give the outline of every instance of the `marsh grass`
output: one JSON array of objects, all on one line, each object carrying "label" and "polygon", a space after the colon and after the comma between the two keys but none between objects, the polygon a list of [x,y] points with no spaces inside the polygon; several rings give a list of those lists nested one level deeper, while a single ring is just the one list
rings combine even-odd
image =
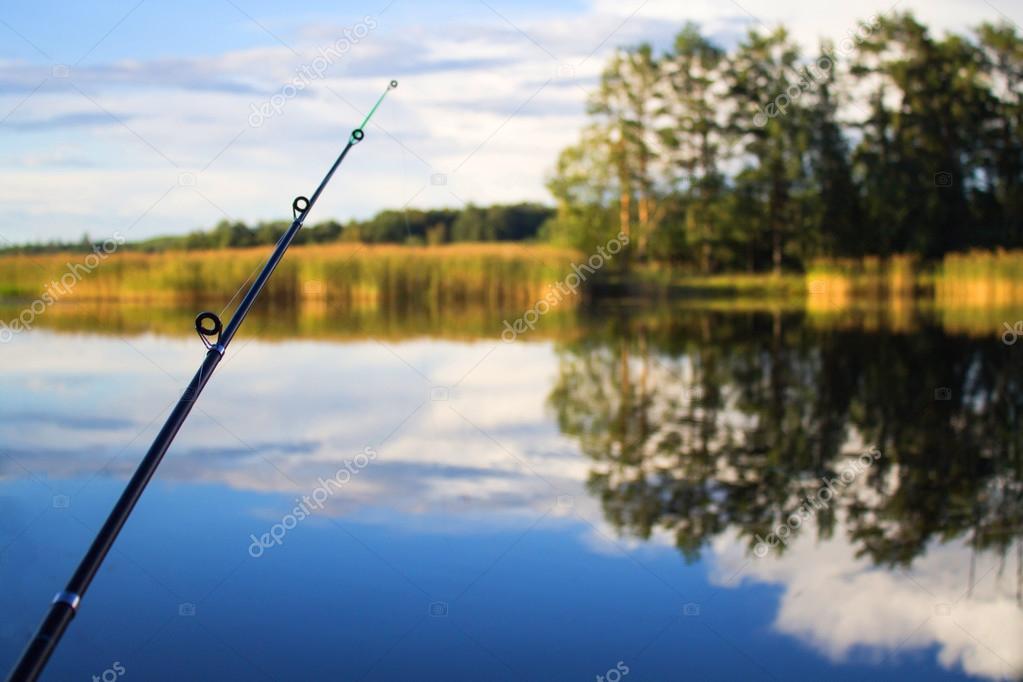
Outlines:
[{"label": "marsh grass", "polygon": [[[268,301],[324,300],[329,303],[398,305],[409,302],[438,304],[479,302],[499,307],[531,304],[554,282],[562,278],[576,255],[573,251],[544,246],[508,244],[480,244],[430,247],[378,246],[341,244],[326,246],[294,246],[276,270],[263,296]],[[153,254],[125,251],[108,256],[94,271],[75,282],[67,299],[82,300],[186,302],[229,299],[262,265],[271,249],[261,247],[244,249],[166,252]],[[38,297],[51,281],[57,281],[84,258],[84,254],[62,253],[37,256],[9,256],[0,258],[0,297],[29,299]]]}]

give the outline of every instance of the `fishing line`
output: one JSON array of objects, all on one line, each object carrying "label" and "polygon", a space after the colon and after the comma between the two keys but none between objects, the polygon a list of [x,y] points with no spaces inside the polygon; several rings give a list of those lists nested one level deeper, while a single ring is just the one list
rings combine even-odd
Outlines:
[{"label": "fishing line", "polygon": [[[238,287],[232,296],[219,313],[219,316],[223,317],[225,312],[227,311],[234,302],[240,292],[246,287],[262,266],[257,264],[257,265],[242,284]],[[274,244],[274,249],[276,249],[286,234],[285,231]]]},{"label": "fishing line", "polygon": [[[230,307],[241,292],[249,283],[260,269],[262,265],[257,265],[242,284],[242,285],[238,287],[232,296],[219,313],[219,316],[223,317],[225,313]],[[279,239],[274,248],[279,244],[280,240]]]},{"label": "fishing line", "polygon": [[[407,164],[408,155],[404,147],[399,145],[401,156],[403,187],[406,193],[408,190],[408,162]],[[408,214],[408,201],[406,201],[403,207],[403,216],[406,228],[406,243],[411,236],[411,229]]]},{"label": "fishing line", "polygon": [[364,130],[366,125],[369,121],[388,93],[391,90],[397,87],[399,83],[395,80],[392,80],[371,109],[366,115],[359,127],[359,129]]}]

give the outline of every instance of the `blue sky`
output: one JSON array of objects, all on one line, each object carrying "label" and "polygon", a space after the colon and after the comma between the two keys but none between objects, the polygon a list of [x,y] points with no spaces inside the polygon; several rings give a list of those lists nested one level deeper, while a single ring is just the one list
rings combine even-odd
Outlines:
[{"label": "blue sky", "polygon": [[[579,0],[568,2],[469,0],[458,2],[306,2],[295,6],[261,0],[135,0],[72,4],[44,1],[0,7],[0,241],[15,242],[123,234],[130,239],[207,227],[226,217],[251,222],[288,217],[293,196],[310,193],[347,135],[392,77],[401,82],[311,219],[365,217],[382,208],[445,206],[525,200],[550,201],[543,184],[560,148],[572,142],[584,120],[584,103],[606,57],[617,46],[647,40],[664,47],[687,18],[699,22],[723,43],[732,43],[751,26],[785,23],[808,48],[821,36],[842,37],[862,18],[891,9],[890,0],[842,5],[794,0]],[[897,9],[911,9],[940,32],[1004,18],[1023,23],[1022,0],[901,0]],[[254,113],[271,100],[280,104],[269,117]],[[298,77],[302,87],[285,88]]]}]

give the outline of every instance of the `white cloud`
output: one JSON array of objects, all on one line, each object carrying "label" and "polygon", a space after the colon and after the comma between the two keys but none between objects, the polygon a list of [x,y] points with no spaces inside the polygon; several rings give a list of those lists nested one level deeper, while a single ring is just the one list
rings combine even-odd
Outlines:
[{"label": "white cloud", "polygon": [[818,542],[810,531],[789,542],[786,554],[758,559],[747,556],[746,543],[730,534],[714,540],[714,578],[720,585],[737,573],[729,588],[747,582],[776,584],[783,588],[774,625],[776,631],[798,638],[835,661],[847,660],[858,647],[887,655],[937,647],[940,665],[990,679],[1014,678],[1023,673],[1023,612],[1016,602],[1016,571],[999,569],[1000,557],[987,553],[973,554],[967,542],[935,543],[906,570],[875,567],[867,557],[857,556],[857,548],[848,542],[844,525],[840,523],[832,540]]}]

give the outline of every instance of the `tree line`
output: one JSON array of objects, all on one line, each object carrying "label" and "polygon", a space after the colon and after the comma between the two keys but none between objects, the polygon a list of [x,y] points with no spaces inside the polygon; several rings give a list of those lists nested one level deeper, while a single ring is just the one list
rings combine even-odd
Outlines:
[{"label": "tree line", "polygon": [[752,30],[731,50],[723,49],[693,24],[684,26],[668,52],[658,55],[648,43],[615,52],[588,104],[589,122],[577,143],[562,151],[547,185],[557,200],[557,215],[547,227],[551,238],[588,250],[620,231],[630,235],[633,259],[667,262],[696,272],[797,270],[814,259],[909,253],[931,260],[965,248],[1023,247],[1023,39],[1010,24],[982,24],[967,35],[936,36],[911,14],[903,12],[862,22],[839,41],[822,40],[815,54],[806,55],[783,26],[769,32]]},{"label": "tree line", "polygon": [[[295,238],[295,244],[322,244],[342,241],[369,243],[396,243],[412,245],[433,245],[461,242],[527,241],[540,239],[544,225],[554,214],[553,209],[533,202],[507,205],[477,206],[471,203],[461,209],[405,210],[385,210],[366,220],[353,220],[343,224],[334,220],[325,221],[303,228]],[[187,234],[162,236],[131,243],[126,248],[145,251],[186,250],[236,248],[274,244],[289,228],[291,221],[271,221],[250,225],[240,221],[223,220],[211,229],[193,231]],[[78,241],[70,242],[55,241],[6,247],[0,252],[39,253],[62,251],[92,252],[94,243],[87,234]]]}]

